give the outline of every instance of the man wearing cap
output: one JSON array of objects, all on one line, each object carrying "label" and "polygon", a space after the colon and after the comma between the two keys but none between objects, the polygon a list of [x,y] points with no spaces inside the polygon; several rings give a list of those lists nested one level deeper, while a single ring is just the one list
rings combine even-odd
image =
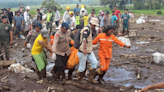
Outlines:
[{"label": "man wearing cap", "polygon": [[[9,50],[9,42],[11,46],[13,42],[12,28],[11,25],[7,24],[8,20],[7,22],[7,18],[8,17],[4,16],[2,18],[2,23],[0,25],[0,54],[2,54],[1,50],[2,48],[2,44],[4,47],[6,60],[9,60],[9,53],[10,55]],[[4,60],[3,57],[4,56],[1,56],[1,60]]]},{"label": "man wearing cap", "polygon": [[88,80],[93,83],[95,84],[98,82],[94,80],[94,77],[95,73],[98,63],[98,62],[93,52],[92,43],[92,33],[96,26],[99,26],[99,20],[96,18],[92,18],[90,22],[90,27],[84,27],[81,31],[80,40],[81,44],[77,55],[78,55],[79,59],[78,77],[79,81],[82,83],[86,83],[83,79],[85,68],[86,70],[86,62],[87,58],[91,63],[91,66],[89,74],[89,78]]},{"label": "man wearing cap", "polygon": [[40,9],[37,9],[37,12],[40,16],[40,22],[42,19],[42,12],[41,14]]},{"label": "man wearing cap", "polygon": [[62,23],[61,29],[57,31],[54,37],[54,40],[52,48],[53,50],[56,54],[57,60],[56,58],[55,65],[54,73],[56,73],[55,78],[54,80],[56,81],[60,76],[61,75],[63,80],[62,83],[63,84],[65,84],[66,79],[64,71],[67,65],[67,61],[71,52],[69,47],[69,43],[73,44],[72,40],[70,34],[71,36],[71,31],[67,29],[69,29],[69,28],[68,24],[64,22],[65,23]]},{"label": "man wearing cap", "polygon": [[36,16],[33,20],[32,26],[33,24],[33,28],[35,28],[36,23],[40,23],[41,20],[40,19],[41,15],[39,14],[38,13],[37,18]]},{"label": "man wearing cap", "polygon": [[16,14],[18,15],[14,16],[14,25],[16,28],[16,34],[18,35],[18,39],[20,35],[20,31],[23,31],[23,27],[24,21],[23,17],[21,16],[19,11],[16,12]]},{"label": "man wearing cap", "polygon": [[33,57],[35,62],[37,66],[37,68],[39,72],[37,73],[40,79],[41,78],[43,81],[43,82],[47,82],[46,75],[46,67],[47,63],[46,56],[43,51],[43,48],[45,48],[52,53],[52,49],[50,43],[48,41],[49,34],[47,29],[43,29],[41,30],[41,34],[39,34],[35,40],[31,51],[32,57]]},{"label": "man wearing cap", "polygon": [[62,22],[65,22],[69,20],[70,18],[69,14],[70,8],[68,5],[66,8],[66,12],[65,10],[62,20]]},{"label": "man wearing cap", "polygon": [[8,12],[8,16],[10,24],[12,24],[13,16],[13,12],[9,11],[11,10],[10,7],[7,8]]},{"label": "man wearing cap", "polygon": [[88,23],[90,23],[90,21],[92,18],[96,18],[95,13],[96,12],[91,12],[91,15],[89,16]]},{"label": "man wearing cap", "polygon": [[107,11],[103,19],[104,19],[104,26],[105,28],[110,25],[111,25],[111,18],[109,14],[109,11]]},{"label": "man wearing cap", "polygon": [[55,20],[54,18],[56,25],[57,28],[59,25],[60,17],[60,13],[56,8],[55,10]]},{"label": "man wearing cap", "polygon": [[29,12],[31,8],[28,6],[27,5],[26,10],[24,13],[24,18],[25,26],[24,30],[27,34],[28,32],[30,29],[31,22],[30,17],[30,16]]},{"label": "man wearing cap", "polygon": [[27,43],[30,43],[31,47],[31,50],[33,45],[33,44],[37,36],[39,35],[42,28],[42,27],[41,23],[36,23],[35,27],[36,28],[30,31],[29,32],[26,39],[25,40],[24,47],[26,47]]},{"label": "man wearing cap", "polygon": [[76,17],[76,13],[79,12],[80,12],[79,5],[78,3],[76,6],[76,9],[75,7],[73,11],[75,15]]},{"label": "man wearing cap", "polygon": [[50,9],[48,14],[47,12],[47,19],[46,17],[47,25],[46,26],[47,30],[50,29],[50,34],[52,30],[53,15],[51,10]]}]

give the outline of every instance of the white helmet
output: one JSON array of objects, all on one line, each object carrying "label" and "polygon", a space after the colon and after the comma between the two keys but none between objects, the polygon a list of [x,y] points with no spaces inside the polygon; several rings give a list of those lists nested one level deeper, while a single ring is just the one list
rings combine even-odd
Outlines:
[{"label": "white helmet", "polygon": [[30,10],[31,9],[30,6],[27,6],[26,9]]}]

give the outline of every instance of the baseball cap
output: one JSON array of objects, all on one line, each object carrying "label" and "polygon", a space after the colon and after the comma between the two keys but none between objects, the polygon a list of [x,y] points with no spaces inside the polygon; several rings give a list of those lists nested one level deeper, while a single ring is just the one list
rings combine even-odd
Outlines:
[{"label": "baseball cap", "polygon": [[101,11],[101,15],[104,15],[106,13],[102,12]]},{"label": "baseball cap", "polygon": [[94,25],[99,26],[99,20],[96,18],[91,18],[91,19],[90,23]]},{"label": "baseball cap", "polygon": [[65,29],[69,29],[69,27],[68,23],[64,22],[63,24],[62,22],[62,27],[67,28]]},{"label": "baseball cap", "polygon": [[109,14],[109,11],[106,11],[107,14]]},{"label": "baseball cap", "polygon": [[45,28],[41,30],[41,32],[42,36],[46,38],[49,37],[49,34],[47,29]]},{"label": "baseball cap", "polygon": [[99,12],[102,12],[102,10],[99,10]]},{"label": "baseball cap", "polygon": [[35,26],[41,29],[43,28],[41,23],[36,23],[36,25]]}]

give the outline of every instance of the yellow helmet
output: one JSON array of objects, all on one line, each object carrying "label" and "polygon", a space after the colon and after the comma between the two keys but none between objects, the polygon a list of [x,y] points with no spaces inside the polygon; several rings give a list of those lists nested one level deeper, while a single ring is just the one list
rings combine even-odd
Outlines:
[{"label": "yellow helmet", "polygon": [[67,5],[66,10],[69,10],[71,8],[68,6]]},{"label": "yellow helmet", "polygon": [[85,5],[81,5],[81,8],[85,8]]},{"label": "yellow helmet", "polygon": [[75,13],[73,11],[69,11],[69,15],[70,15]]}]

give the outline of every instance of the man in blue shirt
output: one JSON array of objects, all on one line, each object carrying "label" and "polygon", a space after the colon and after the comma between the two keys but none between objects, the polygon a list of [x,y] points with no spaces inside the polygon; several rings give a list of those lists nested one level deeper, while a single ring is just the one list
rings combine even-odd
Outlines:
[{"label": "man in blue shirt", "polygon": [[[23,25],[24,20],[22,16],[21,16],[19,11],[17,11],[17,14],[14,18],[14,25],[16,28],[16,34],[18,35],[18,39],[20,35],[20,31],[23,31]],[[23,33],[24,33],[25,32],[23,32]]]},{"label": "man in blue shirt", "polygon": [[[123,28],[123,35],[128,35],[129,31],[130,19],[130,14],[129,16],[128,11],[129,10],[125,9],[125,14],[122,15],[121,20],[122,18]],[[127,29],[127,30],[125,34],[125,29]]]},{"label": "man in blue shirt", "polygon": [[79,7],[79,3],[78,5],[77,3],[76,8],[75,7],[73,11],[76,17],[77,12],[80,12],[80,8],[77,7]]},{"label": "man in blue shirt", "polygon": [[[115,11],[112,11],[112,17],[111,15],[112,25],[113,26],[116,28],[117,24],[116,25],[116,20],[118,20],[117,16],[115,15]],[[113,34],[117,35],[117,29],[116,32]]]}]

